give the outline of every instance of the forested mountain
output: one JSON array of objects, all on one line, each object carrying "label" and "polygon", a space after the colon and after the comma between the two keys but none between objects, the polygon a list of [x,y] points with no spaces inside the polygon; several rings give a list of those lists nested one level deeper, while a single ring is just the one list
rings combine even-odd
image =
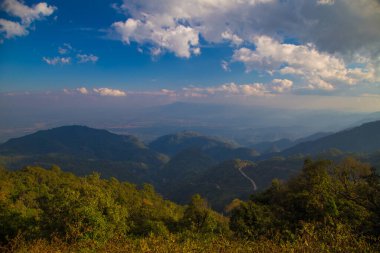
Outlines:
[{"label": "forested mountain", "polygon": [[48,130],[44,130],[19,138],[12,139],[1,145],[0,146],[0,153],[6,155],[38,155],[57,154],[75,156],[84,159],[111,160],[116,161],[126,161],[141,162],[152,165],[159,165],[165,160],[165,156],[162,155],[147,148],[143,143],[133,136],[119,135],[111,133],[105,130],[95,129],[83,126],[65,126]]},{"label": "forested mountain", "polygon": [[336,149],[340,150],[344,152],[367,153],[371,153],[380,150],[380,121],[373,121],[375,122],[366,123],[360,126],[349,129],[335,133],[313,141],[305,142],[299,144],[284,151],[280,154],[284,155],[305,154],[315,155],[319,153],[325,152],[330,149]]},{"label": "forested mountain", "polygon": [[150,143],[149,147],[158,152],[165,154],[169,156],[173,156],[178,153],[184,150],[189,149],[197,149],[201,151],[205,154],[209,156],[218,161],[223,161],[231,159],[242,159],[251,160],[256,158],[259,154],[253,149],[243,147],[239,147],[232,142],[227,141],[219,139],[215,137],[203,136],[198,133],[185,131],[176,134],[166,135],[161,137]]},{"label": "forested mountain", "polygon": [[54,164],[61,166],[65,171],[69,171],[79,175],[87,175],[95,171],[101,173],[104,178],[115,177],[121,180],[127,180],[131,182],[141,184],[145,182],[150,182],[150,175],[167,161],[169,157],[151,150],[135,137],[131,136],[119,135],[111,133],[105,130],[100,130],[82,126],[65,126],[62,127],[41,131],[22,137],[10,140],[0,146],[0,162],[10,169],[17,169],[27,165],[47,166],[48,167]]}]

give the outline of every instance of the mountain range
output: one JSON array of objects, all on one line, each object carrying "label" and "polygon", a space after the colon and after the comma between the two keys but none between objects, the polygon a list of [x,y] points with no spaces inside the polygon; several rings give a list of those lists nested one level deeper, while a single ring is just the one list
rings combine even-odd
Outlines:
[{"label": "mountain range", "polygon": [[251,181],[255,182],[259,191],[268,187],[273,179],[287,180],[299,171],[306,156],[317,156],[321,154],[339,159],[347,154],[361,155],[364,160],[374,161],[376,166],[380,161],[380,121],[375,121],[335,133],[318,133],[308,137],[294,141],[286,140],[256,144],[250,147],[242,147],[233,142],[216,137],[204,136],[198,133],[185,131],[160,137],[150,143],[146,144],[135,137],[130,135],[119,135],[103,130],[95,129],[83,126],[66,126],[40,131],[23,137],[12,139],[0,145],[0,161],[2,165],[10,169],[18,169],[26,165],[39,165],[47,167],[56,164],[65,170],[80,175],[85,175],[95,171],[99,172],[104,177],[115,177],[121,180],[126,180],[137,184],[150,183],[165,197],[180,203],[186,203],[193,194],[199,193],[206,197],[214,209],[221,210],[235,198],[246,199],[254,192]]}]

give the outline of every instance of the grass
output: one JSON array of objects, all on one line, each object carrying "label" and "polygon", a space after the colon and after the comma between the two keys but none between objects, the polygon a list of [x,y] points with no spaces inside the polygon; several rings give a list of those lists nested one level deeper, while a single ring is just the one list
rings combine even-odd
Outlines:
[{"label": "grass", "polygon": [[156,236],[138,237],[134,238],[130,237],[123,237],[115,238],[105,243],[97,243],[96,241],[86,240],[70,244],[58,239],[50,241],[41,239],[27,242],[20,237],[15,238],[10,244],[0,250],[6,253],[10,252],[21,253],[64,253],[75,252],[86,253],[95,252],[100,253],[119,252],[138,253],[142,252],[151,253],[165,253],[169,252],[176,253],[192,252],[213,253],[227,253],[232,252],[236,253],[245,252],[275,253],[282,252],[286,253],[297,252],[342,252],[346,253],[353,252],[378,252],[378,248],[364,240],[348,236],[329,236],[322,238],[316,235],[306,233],[293,241],[285,241],[264,239],[264,238],[252,241],[226,237],[227,236],[217,236],[194,234],[182,234],[176,235],[172,234],[165,236]]}]

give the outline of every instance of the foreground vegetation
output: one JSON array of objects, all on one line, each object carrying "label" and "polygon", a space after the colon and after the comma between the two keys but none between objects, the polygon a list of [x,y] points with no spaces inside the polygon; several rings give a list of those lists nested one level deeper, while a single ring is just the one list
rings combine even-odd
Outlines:
[{"label": "foreground vegetation", "polygon": [[[207,253],[224,252],[255,252],[262,253],[269,252],[273,253],[284,252],[338,252],[378,252],[378,249],[363,239],[359,239],[344,231],[340,231],[340,235],[336,239],[331,231],[313,232],[305,230],[296,240],[290,241],[279,241],[272,239],[263,238],[258,240],[246,240],[218,235],[171,234],[167,236],[161,236],[153,235],[138,238],[130,237],[115,238],[103,244],[90,240],[81,241],[70,243],[60,240],[38,240],[32,241],[16,240],[4,248],[4,252],[26,252],[30,253],[51,252],[134,252],[176,253],[183,252],[203,252]],[[328,238],[321,233],[329,233]]]},{"label": "foreground vegetation", "polygon": [[48,170],[37,167],[27,167],[21,170],[12,172],[4,169],[0,169],[0,251],[9,252],[261,252],[380,252],[380,178],[370,166],[359,162],[350,157],[337,164],[324,160],[316,161],[306,160],[300,174],[286,183],[274,180],[271,187],[266,191],[253,195],[249,201],[245,202],[236,199],[226,207],[227,216],[223,216],[210,209],[206,201],[198,195],[193,196],[188,206],[181,206],[163,199],[149,184],[139,188],[129,183],[120,182],[114,178],[107,180],[101,179],[99,174],[94,174],[84,177],[78,177],[70,173],[63,172],[55,166]]}]

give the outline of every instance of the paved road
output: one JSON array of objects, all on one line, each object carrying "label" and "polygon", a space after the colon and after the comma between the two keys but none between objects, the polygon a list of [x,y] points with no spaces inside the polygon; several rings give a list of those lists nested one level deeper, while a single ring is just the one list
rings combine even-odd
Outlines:
[{"label": "paved road", "polygon": [[256,191],[257,190],[257,186],[254,180],[252,179],[247,175],[243,172],[243,168],[245,167],[239,167],[238,169],[242,176],[243,176],[250,181],[253,187],[253,191]]}]

